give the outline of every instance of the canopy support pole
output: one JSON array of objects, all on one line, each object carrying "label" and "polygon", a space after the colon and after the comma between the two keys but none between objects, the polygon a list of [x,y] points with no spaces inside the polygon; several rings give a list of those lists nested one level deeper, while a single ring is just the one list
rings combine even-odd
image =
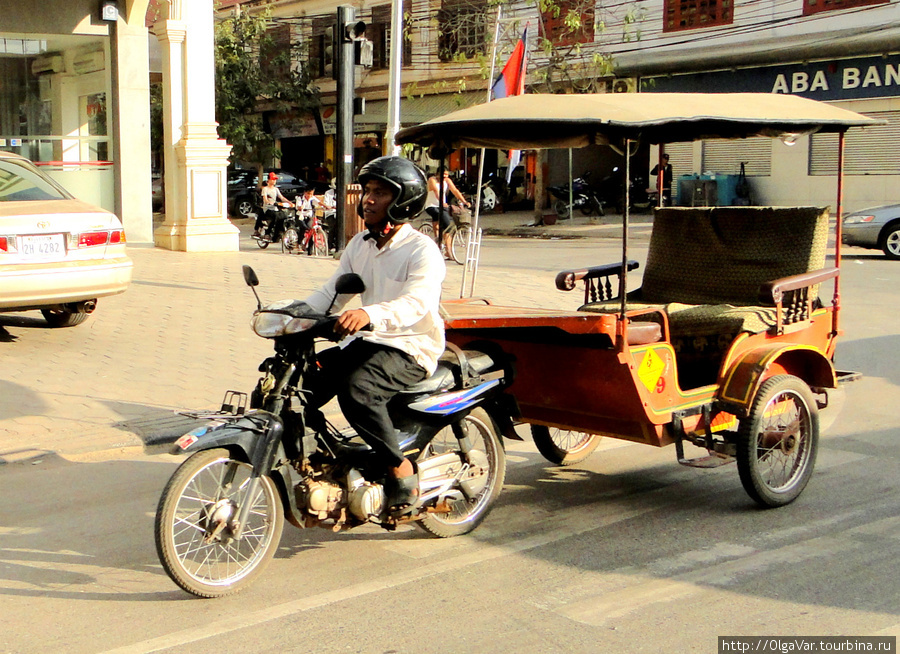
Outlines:
[{"label": "canopy support pole", "polygon": [[[840,270],[841,262],[841,253],[843,206],[844,164],[845,150],[845,130],[839,132],[838,137],[837,187],[836,208],[835,255],[835,266]],[[833,324],[832,328],[834,337],[839,334],[839,330],[840,290],[840,275],[835,277],[834,285],[833,306]]]},{"label": "canopy support pole", "polygon": [[624,206],[622,228],[622,261],[620,274],[621,278],[620,289],[621,296],[620,315],[617,324],[617,348],[620,352],[624,351],[627,340],[627,321],[626,317],[628,284],[627,285],[628,265],[628,240],[630,209],[630,139],[625,139],[625,157]]},{"label": "canopy support pole", "polygon": [[[462,276],[460,298],[473,297],[478,265],[478,256],[469,257],[469,253],[475,250],[475,241],[480,232],[479,224],[484,165],[485,148],[480,148],[479,164],[475,198],[475,203],[469,239],[467,246],[467,254]],[[500,32],[502,5],[497,7],[497,15],[492,50],[490,75],[488,79],[487,102],[491,102],[492,88],[495,71],[495,61]]]}]

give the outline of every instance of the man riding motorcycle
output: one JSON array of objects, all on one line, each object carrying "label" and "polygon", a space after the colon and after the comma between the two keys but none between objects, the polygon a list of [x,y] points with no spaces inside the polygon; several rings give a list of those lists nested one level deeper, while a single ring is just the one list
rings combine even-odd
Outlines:
[{"label": "man riding motorcycle", "polygon": [[[388,505],[394,513],[402,513],[416,506],[419,478],[414,464],[401,453],[395,429],[387,410],[388,401],[401,390],[433,373],[445,346],[443,322],[439,315],[440,292],[446,269],[437,244],[408,224],[424,207],[427,191],[426,176],[415,164],[398,156],[385,156],[363,165],[358,176],[363,191],[357,210],[368,230],[353,236],[341,258],[339,268],[327,282],[305,300],[317,313],[340,310],[351,298],[340,295],[331,307],[337,277],[350,271],[361,276],[367,288],[361,295],[362,307],[341,312],[334,329],[343,338],[338,347],[321,352],[318,379],[308,380],[314,406],[321,406],[336,394],[344,416],[381,459],[389,472],[386,486]],[[311,425],[322,419],[321,414],[308,416]]]}]

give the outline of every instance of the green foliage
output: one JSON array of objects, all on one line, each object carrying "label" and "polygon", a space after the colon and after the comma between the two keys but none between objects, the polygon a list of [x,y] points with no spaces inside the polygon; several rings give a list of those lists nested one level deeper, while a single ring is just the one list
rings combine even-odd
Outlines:
[{"label": "green foliage", "polygon": [[273,136],[264,129],[263,110],[290,116],[301,115],[318,104],[318,96],[307,67],[294,63],[300,59],[290,44],[295,40],[288,37],[287,43],[278,43],[273,37],[268,12],[254,13],[246,11],[230,15],[216,24],[215,34],[216,50],[216,119],[219,124],[219,135],[233,146],[232,158],[265,167],[281,154],[276,150]]}]

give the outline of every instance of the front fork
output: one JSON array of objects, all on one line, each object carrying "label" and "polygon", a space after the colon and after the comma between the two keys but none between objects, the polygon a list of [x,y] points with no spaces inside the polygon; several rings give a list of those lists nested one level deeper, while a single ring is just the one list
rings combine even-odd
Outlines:
[{"label": "front fork", "polygon": [[290,363],[278,379],[275,386],[267,394],[268,426],[261,442],[258,441],[251,456],[252,471],[249,481],[245,500],[240,507],[237,519],[237,527],[234,534],[234,539],[240,539],[243,527],[246,523],[252,501],[261,486],[261,476],[273,470],[279,446],[283,438],[285,426],[280,416],[289,397],[289,385],[297,370],[298,363]]}]

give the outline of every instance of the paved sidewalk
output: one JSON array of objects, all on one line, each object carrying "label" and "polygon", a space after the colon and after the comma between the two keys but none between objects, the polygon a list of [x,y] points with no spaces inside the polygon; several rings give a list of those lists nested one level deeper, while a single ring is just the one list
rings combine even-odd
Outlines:
[{"label": "paved sidewalk", "polygon": [[[240,253],[181,253],[139,245],[128,248],[135,264],[133,285],[122,295],[101,299],[96,313],[84,324],[70,329],[48,329],[39,313],[0,314],[0,463],[36,460],[53,452],[70,458],[89,457],[101,451],[131,448],[156,448],[191,428],[191,421],[173,413],[177,409],[216,409],[226,389],[250,391],[259,375],[255,365],[270,353],[271,343],[254,335],[248,325],[256,301],[242,279],[241,265],[253,265],[261,280],[258,290],[264,302],[289,297],[302,297],[326,280],[337,264],[333,260],[283,255],[276,244],[262,251],[248,238],[253,224],[237,220],[242,233]],[[549,238],[619,238],[621,219],[606,218],[599,224],[581,216],[554,226],[530,227],[530,212],[485,215],[481,221],[486,233]],[[566,307],[571,303],[542,278],[512,271],[497,273],[495,300]],[[448,267],[447,294],[454,297],[460,285],[461,266]],[[630,230],[638,240],[650,232],[646,218]]]}]

